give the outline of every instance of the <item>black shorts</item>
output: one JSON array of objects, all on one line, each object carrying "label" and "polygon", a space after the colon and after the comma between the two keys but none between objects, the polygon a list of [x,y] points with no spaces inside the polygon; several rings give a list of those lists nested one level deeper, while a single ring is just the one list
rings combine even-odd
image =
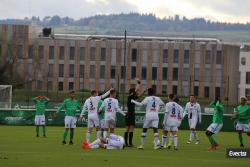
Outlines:
[{"label": "black shorts", "polygon": [[135,126],[135,114],[130,114],[128,113],[125,117],[125,122],[126,126]]}]

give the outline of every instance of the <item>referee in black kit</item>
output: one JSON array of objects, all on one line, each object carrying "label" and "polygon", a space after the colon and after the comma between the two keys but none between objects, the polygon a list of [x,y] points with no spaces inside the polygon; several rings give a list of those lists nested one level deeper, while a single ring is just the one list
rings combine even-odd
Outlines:
[{"label": "referee in black kit", "polygon": [[[136,87],[134,88],[130,88],[129,91],[129,95],[127,101],[127,109],[128,109],[127,113],[125,117],[125,121],[126,125],[125,127],[126,129],[124,135],[125,143],[126,147],[134,147],[133,144],[133,133],[135,125],[135,104],[131,102],[132,98],[134,100],[138,99],[140,95],[138,93],[140,89],[140,80],[138,79],[136,79]],[[143,94],[145,91],[142,93]],[[129,143],[128,141],[129,138]]]}]

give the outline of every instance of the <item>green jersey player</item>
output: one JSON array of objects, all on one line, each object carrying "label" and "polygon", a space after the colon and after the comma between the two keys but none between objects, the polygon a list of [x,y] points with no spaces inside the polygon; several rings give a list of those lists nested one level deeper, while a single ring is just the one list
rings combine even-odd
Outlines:
[{"label": "green jersey player", "polygon": [[248,134],[249,137],[250,135],[250,129],[249,125],[250,115],[250,106],[248,105],[247,104],[247,98],[245,97],[241,97],[240,100],[240,104],[241,105],[237,106],[232,118],[237,120],[236,129],[237,133],[238,132],[240,144],[240,147],[244,147],[242,133],[244,132]]},{"label": "green jersey player", "polygon": [[79,102],[75,99],[75,91],[71,91],[70,94],[70,98],[66,99],[61,106],[57,109],[57,113],[59,113],[64,107],[65,109],[65,130],[64,132],[62,144],[66,144],[66,139],[69,129],[70,131],[70,140],[69,144],[72,145],[73,143],[74,130],[76,127],[76,113],[79,108],[80,111],[80,106]]},{"label": "green jersey player", "polygon": [[219,145],[215,140],[214,138],[214,134],[218,133],[221,129],[223,125],[223,116],[224,108],[222,104],[221,103],[220,97],[216,97],[215,101],[211,102],[210,106],[214,109],[213,120],[212,124],[207,128],[206,133],[207,136],[210,142],[211,146],[208,150],[209,151],[213,151],[217,149]]},{"label": "green jersey player", "polygon": [[45,126],[45,111],[46,105],[50,100],[50,99],[44,96],[38,96],[32,99],[32,100],[35,105],[36,109],[35,116],[36,134],[36,137],[39,137],[39,126],[42,126],[43,130],[43,137],[46,137]]}]

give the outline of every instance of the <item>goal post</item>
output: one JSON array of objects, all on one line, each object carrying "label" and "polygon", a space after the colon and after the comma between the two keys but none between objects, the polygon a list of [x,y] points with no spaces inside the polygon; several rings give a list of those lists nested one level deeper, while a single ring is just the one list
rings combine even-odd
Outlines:
[{"label": "goal post", "polygon": [[12,85],[0,85],[0,108],[11,108],[12,106]]}]

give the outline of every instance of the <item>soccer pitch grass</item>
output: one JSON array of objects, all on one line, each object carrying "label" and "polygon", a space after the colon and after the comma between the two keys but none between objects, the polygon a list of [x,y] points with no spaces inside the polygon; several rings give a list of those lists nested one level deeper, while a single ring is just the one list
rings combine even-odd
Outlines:
[{"label": "soccer pitch grass", "polygon": [[[80,146],[81,141],[85,138],[86,127],[77,127],[75,134],[74,145],[63,145],[61,144],[64,127],[47,127],[47,138],[40,137],[38,138],[35,137],[35,128],[31,126],[0,126],[0,167],[56,167],[54,166],[62,167],[80,166],[95,167],[134,167],[161,167],[165,166],[172,167],[181,167],[196,166],[209,167],[213,166],[228,167],[232,166],[237,167],[249,166],[250,162],[250,159],[230,159],[226,158],[226,148],[237,148],[239,144],[238,142],[237,133],[229,132],[221,132],[215,137],[220,144],[220,148],[213,152],[208,152],[207,149],[209,144],[204,132],[200,131],[198,133],[201,139],[201,141],[199,145],[192,144],[187,146],[186,142],[189,136],[189,131],[179,131],[179,150],[177,151],[164,149],[162,150],[153,150],[153,137],[152,130],[149,130],[146,140],[145,150],[138,150],[135,148],[127,148],[123,150],[105,150],[101,149],[89,150],[82,150]],[[135,129],[134,144],[139,146],[140,140],[141,129]],[[250,148],[250,138],[244,135],[244,140],[246,148]],[[116,134],[123,135],[124,129],[117,129]],[[92,135],[92,140],[95,138]]]}]

